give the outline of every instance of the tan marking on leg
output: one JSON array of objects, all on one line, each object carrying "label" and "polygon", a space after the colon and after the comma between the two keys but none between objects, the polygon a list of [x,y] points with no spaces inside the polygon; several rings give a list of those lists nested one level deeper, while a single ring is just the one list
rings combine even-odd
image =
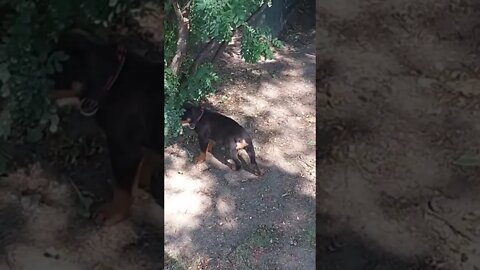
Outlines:
[{"label": "tan marking on leg", "polygon": [[236,150],[238,150],[243,149],[249,145],[245,140],[246,139],[242,139],[241,141],[236,143]]},{"label": "tan marking on leg", "polygon": [[122,221],[128,217],[129,212],[130,208],[133,203],[134,199],[134,195],[138,186],[141,177],[144,176],[146,169],[145,162],[143,157],[138,166],[136,174],[133,180],[132,185],[128,191],[115,187],[114,189],[112,201],[101,206],[97,212],[95,216],[95,221],[106,226],[114,225]]},{"label": "tan marking on leg", "polygon": [[157,153],[153,151],[148,149],[144,149],[144,155],[142,167],[140,173],[139,171],[138,180],[139,187],[146,187],[150,186],[151,181],[155,172],[161,167],[162,161],[161,156]]},{"label": "tan marking on leg", "polygon": [[207,147],[206,153],[207,152],[213,153],[212,152],[213,148],[215,145],[216,144],[215,141],[211,140],[209,140]]}]

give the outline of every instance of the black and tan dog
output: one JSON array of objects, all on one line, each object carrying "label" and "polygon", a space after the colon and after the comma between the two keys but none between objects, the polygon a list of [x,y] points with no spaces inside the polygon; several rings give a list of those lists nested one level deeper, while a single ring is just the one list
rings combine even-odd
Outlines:
[{"label": "black and tan dog", "polygon": [[241,166],[241,161],[239,158],[239,150],[245,150],[250,163],[253,167],[255,175],[260,176],[262,174],[256,162],[255,153],[253,143],[251,138],[247,131],[238,123],[232,119],[219,113],[208,110],[200,106],[195,106],[191,104],[184,104],[184,113],[181,118],[182,125],[194,129],[198,136],[201,153],[195,159],[196,164],[205,161],[207,152],[212,152],[214,144],[221,144],[225,146],[229,153],[231,160],[226,160],[232,170],[239,170]]},{"label": "black and tan dog", "polygon": [[156,198],[163,208],[163,183],[151,182],[159,171],[163,171],[163,82],[164,66],[163,62],[153,63],[138,55],[127,51],[122,47],[115,44],[107,44],[100,41],[94,36],[80,30],[76,30],[65,34],[59,43],[57,48],[66,52],[69,56],[62,72],[54,75],[55,89],[52,93],[53,98],[61,105],[66,102],[76,101],[84,115],[93,115],[107,137],[107,141],[115,183],[112,200],[99,208],[94,215],[95,220],[106,225],[112,225],[126,218],[133,200],[133,193],[137,185],[148,187],[154,184],[158,187],[151,191],[157,191]]}]

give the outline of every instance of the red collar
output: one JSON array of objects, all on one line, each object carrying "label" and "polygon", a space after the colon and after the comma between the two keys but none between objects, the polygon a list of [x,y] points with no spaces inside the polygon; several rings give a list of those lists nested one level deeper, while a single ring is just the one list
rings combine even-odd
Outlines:
[{"label": "red collar", "polygon": [[119,46],[117,49],[117,57],[119,64],[119,66],[114,74],[110,76],[103,88],[104,91],[109,91],[115,82],[123,68],[125,62],[127,49],[123,46]]},{"label": "red collar", "polygon": [[199,117],[194,121],[190,123],[189,123],[188,127],[191,129],[195,129],[197,123],[200,121],[204,114],[204,110],[205,112],[204,108],[200,107],[201,113]]},{"label": "red collar", "polygon": [[105,84],[102,88],[99,97],[95,98],[87,97],[82,99],[80,109],[81,114],[85,116],[93,116],[98,110],[100,101],[107,93],[112,87],[117,79],[123,68],[126,59],[126,55],[127,51],[123,45],[118,46],[116,54],[119,65],[115,73],[110,76]]},{"label": "red collar", "polygon": [[204,108],[202,107],[200,107],[201,113],[200,115],[194,123],[198,123],[200,121],[204,114]]}]

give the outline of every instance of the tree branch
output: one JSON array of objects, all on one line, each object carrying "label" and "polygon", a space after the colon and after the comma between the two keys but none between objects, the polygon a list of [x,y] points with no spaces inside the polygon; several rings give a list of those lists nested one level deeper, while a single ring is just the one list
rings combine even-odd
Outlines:
[{"label": "tree branch", "polygon": [[[261,12],[263,12],[268,5],[269,0],[264,0],[263,4],[260,7],[260,8],[250,15],[250,17],[245,21],[248,23],[249,23],[255,19]],[[236,30],[239,28],[235,29]]]},{"label": "tree branch", "polygon": [[212,59],[211,60],[212,63],[215,63],[218,58],[219,55],[223,53],[223,52],[226,48],[227,46],[227,42],[223,41],[225,42],[222,42],[216,51]]},{"label": "tree branch", "polygon": [[[211,57],[211,61],[214,62],[218,57],[225,49],[227,45],[227,41],[218,42],[213,39],[211,39],[202,49],[196,56],[190,68],[190,73],[194,73],[202,63],[204,63],[207,58]],[[263,4],[254,12],[252,13],[246,21],[247,24],[251,22],[258,17],[258,15],[262,13],[268,5],[269,0],[264,0]],[[241,25],[234,29],[233,32],[237,32],[236,31],[243,26]],[[213,54],[213,57],[210,56]]]},{"label": "tree branch", "polygon": [[182,11],[179,4],[177,0],[172,0],[172,5],[178,21],[179,25],[177,45],[177,49],[171,63],[171,67],[174,75],[178,76],[180,71],[183,56],[187,53],[187,42],[189,31],[189,22],[188,17],[183,15],[184,11],[188,10],[189,4],[184,8],[186,9]]},{"label": "tree branch", "polygon": [[183,10],[187,10],[190,6],[192,2],[192,0],[189,0],[185,5],[183,9]]},{"label": "tree branch", "polygon": [[190,68],[190,74],[194,73],[198,68],[199,65],[204,62],[204,61],[209,55],[213,49],[217,46],[218,46],[218,42],[212,39],[202,48],[202,49],[196,56]]}]

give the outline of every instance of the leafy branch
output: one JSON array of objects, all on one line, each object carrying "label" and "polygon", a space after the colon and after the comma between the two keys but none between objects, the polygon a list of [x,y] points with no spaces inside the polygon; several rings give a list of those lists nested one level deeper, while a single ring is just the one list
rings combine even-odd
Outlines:
[{"label": "leafy branch", "polygon": [[225,49],[235,34],[242,33],[242,56],[245,61],[253,63],[262,59],[271,59],[273,55],[272,48],[282,46],[281,42],[271,36],[266,29],[258,29],[250,25],[265,9],[271,6],[271,0],[228,0],[220,1],[198,0],[190,0],[182,4],[177,0],[169,0],[166,5],[165,38],[165,92],[166,104],[164,117],[165,125],[165,140],[167,144],[182,131],[178,121],[182,104],[186,101],[199,101],[215,91],[215,83],[220,79],[214,71],[214,63]]}]

